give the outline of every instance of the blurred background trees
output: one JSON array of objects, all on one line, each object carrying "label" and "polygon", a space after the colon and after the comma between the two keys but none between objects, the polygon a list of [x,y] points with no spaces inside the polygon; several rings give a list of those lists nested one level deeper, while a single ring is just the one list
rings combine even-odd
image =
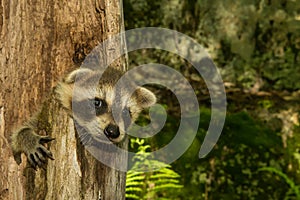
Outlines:
[{"label": "blurred background trees", "polygon": [[[229,0],[222,1],[210,0],[164,0],[160,1],[140,0],[124,0],[124,9],[125,25],[127,29],[149,26],[160,27],[173,29],[188,35],[196,40],[206,49],[217,66],[222,76],[226,88],[228,107],[226,122],[220,139],[211,153],[204,159],[198,159],[198,153],[210,120],[210,101],[208,92],[204,83],[197,71],[184,60],[176,55],[157,50],[148,50],[136,51],[129,54],[131,67],[150,62],[162,63],[172,67],[182,73],[189,81],[194,88],[199,100],[201,116],[200,125],[197,136],[193,144],[185,154],[171,166],[181,176],[180,180],[184,187],[179,190],[166,191],[165,195],[177,199],[297,199],[296,191],[300,183],[300,130],[299,123],[300,69],[300,2],[296,0],[243,0],[239,1]],[[156,136],[146,141],[151,146],[152,150],[158,149],[169,142],[176,134],[180,116],[178,103],[175,97],[166,89],[159,88],[156,93],[168,112],[167,122],[163,130]],[[140,119],[141,125],[149,120],[145,117]],[[265,167],[275,170],[259,170]],[[291,181],[295,187],[291,189]],[[158,86],[149,86],[154,88]]]}]

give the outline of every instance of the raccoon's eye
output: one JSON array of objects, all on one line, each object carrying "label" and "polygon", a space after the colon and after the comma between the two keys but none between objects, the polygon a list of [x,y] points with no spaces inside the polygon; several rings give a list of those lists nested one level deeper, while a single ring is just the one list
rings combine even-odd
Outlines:
[{"label": "raccoon's eye", "polygon": [[94,101],[95,108],[100,107],[103,105],[103,100],[98,98],[95,98]]},{"label": "raccoon's eye", "polygon": [[93,103],[95,108],[96,114],[97,115],[99,115],[105,113],[107,109],[107,105],[105,101],[102,99],[96,97],[95,99],[94,97]]}]

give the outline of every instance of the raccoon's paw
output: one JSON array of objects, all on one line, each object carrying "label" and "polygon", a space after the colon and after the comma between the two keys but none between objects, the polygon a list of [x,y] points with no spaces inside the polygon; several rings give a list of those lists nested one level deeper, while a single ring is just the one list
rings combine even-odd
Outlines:
[{"label": "raccoon's paw", "polygon": [[54,160],[52,153],[46,148],[43,144],[47,143],[55,139],[48,136],[38,136],[37,140],[31,145],[30,146],[32,147],[27,149],[27,152],[25,152],[28,161],[33,168],[36,169],[37,165],[39,167],[43,167],[46,162],[47,158],[49,158],[52,160]]}]

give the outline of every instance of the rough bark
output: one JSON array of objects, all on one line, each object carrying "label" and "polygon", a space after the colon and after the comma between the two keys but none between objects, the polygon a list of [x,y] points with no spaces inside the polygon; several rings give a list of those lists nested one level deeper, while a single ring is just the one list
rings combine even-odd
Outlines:
[{"label": "rough bark", "polygon": [[[36,112],[46,99],[52,88],[61,77],[76,66],[79,66],[87,54],[97,45],[111,35],[120,32],[123,22],[119,0],[91,0],[77,1],[73,0],[67,1],[56,0],[52,1],[43,0],[39,1],[30,0],[26,1],[8,0],[0,0],[0,96],[0,199],[115,199],[125,199],[125,173],[111,169],[94,159],[77,140],[72,120],[65,113],[57,104],[50,102],[45,116],[50,123],[51,129],[47,134],[51,135],[57,139],[51,143],[50,148],[55,157],[55,161],[49,161],[46,170],[40,169],[36,171],[27,167],[25,156],[22,163],[19,167],[13,159],[9,144],[11,132]],[[108,57],[116,51],[120,44],[114,44],[117,48],[109,48],[105,53]],[[114,63],[115,67],[123,68],[124,64],[121,60]]]}]

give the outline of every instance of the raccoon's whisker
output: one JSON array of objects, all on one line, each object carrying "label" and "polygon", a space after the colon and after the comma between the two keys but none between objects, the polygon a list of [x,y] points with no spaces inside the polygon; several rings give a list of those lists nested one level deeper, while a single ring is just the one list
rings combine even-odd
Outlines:
[{"label": "raccoon's whisker", "polygon": [[83,145],[88,145],[92,144],[92,142],[93,138],[89,135],[86,135],[85,139],[84,137]]},{"label": "raccoon's whisker", "polygon": [[81,135],[78,137],[82,140],[84,140],[85,136],[86,135]]},{"label": "raccoon's whisker", "polygon": [[93,140],[92,136],[85,132],[82,134],[81,133],[79,137],[83,145],[86,145],[91,144],[92,139]]},{"label": "raccoon's whisker", "polygon": [[82,142],[85,142],[87,140],[88,136],[87,134],[83,134],[80,138]]},{"label": "raccoon's whisker", "polygon": [[93,138],[90,136],[88,139],[87,143],[85,144],[88,145],[92,144]]}]

